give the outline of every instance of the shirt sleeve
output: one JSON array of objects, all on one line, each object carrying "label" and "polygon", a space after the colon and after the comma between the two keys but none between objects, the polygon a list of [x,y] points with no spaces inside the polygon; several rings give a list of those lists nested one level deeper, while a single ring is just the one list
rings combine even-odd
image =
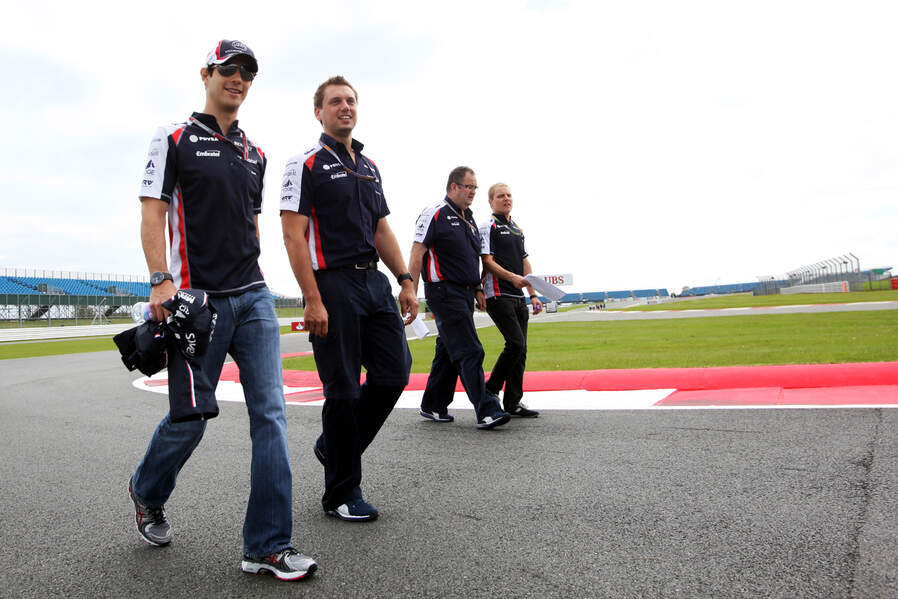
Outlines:
[{"label": "shirt sleeve", "polygon": [[314,153],[303,155],[298,155],[287,161],[281,185],[280,209],[299,213],[308,216],[312,215],[313,199],[311,184],[311,167],[314,163]]},{"label": "shirt sleeve", "polygon": [[171,137],[170,131],[165,127],[160,127],[156,132],[151,141],[145,166],[139,196],[161,199],[167,202],[171,202],[171,196],[177,176],[175,144]]},{"label": "shirt sleeve", "polygon": [[414,237],[415,242],[421,243],[427,247],[432,247],[434,232],[441,205],[438,204],[423,211],[417,220]]}]

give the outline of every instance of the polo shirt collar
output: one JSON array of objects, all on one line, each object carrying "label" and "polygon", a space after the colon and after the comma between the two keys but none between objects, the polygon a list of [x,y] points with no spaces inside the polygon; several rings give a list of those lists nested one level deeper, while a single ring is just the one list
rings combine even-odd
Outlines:
[{"label": "polo shirt collar", "polygon": [[463,214],[467,217],[471,217],[473,213],[469,208],[463,210],[453,202],[447,195],[444,200],[451,205],[458,214]]},{"label": "polo shirt collar", "polygon": [[[193,112],[192,117],[218,133],[222,133],[219,127],[217,120],[213,115],[197,112]],[[237,119],[235,120],[229,132],[239,131]]]},{"label": "polo shirt collar", "polygon": [[[319,140],[324,144],[326,144],[336,151],[348,154],[346,150],[345,145],[326,133],[322,133]],[[365,145],[353,138],[351,142],[351,146],[354,152],[360,153]]]}]

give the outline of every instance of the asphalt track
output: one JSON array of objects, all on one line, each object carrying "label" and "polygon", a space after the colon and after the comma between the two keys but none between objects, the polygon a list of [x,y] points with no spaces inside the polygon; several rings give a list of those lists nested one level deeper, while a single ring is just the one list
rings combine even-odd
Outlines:
[{"label": "asphalt track", "polygon": [[[319,503],[323,474],[310,448],[321,427],[319,408],[291,406],[288,411],[294,494],[295,545],[319,560],[320,571],[306,583],[289,584],[243,574],[239,569],[242,518],[248,493],[249,445],[245,407],[226,401],[182,475],[167,508],[176,536],[171,546],[157,550],[138,541],[125,485],[166,405],[164,396],[138,391],[114,352],[0,361],[0,539],[0,597],[231,596],[402,597],[898,597],[898,410],[885,408],[774,410],[554,410],[535,420],[517,420],[495,431],[477,431],[471,410],[457,410],[455,424],[426,423],[411,410],[396,410],[364,458],[366,497],[381,510],[381,520],[367,525],[346,524],[324,516]],[[284,352],[307,349],[302,335],[284,337]]]}]

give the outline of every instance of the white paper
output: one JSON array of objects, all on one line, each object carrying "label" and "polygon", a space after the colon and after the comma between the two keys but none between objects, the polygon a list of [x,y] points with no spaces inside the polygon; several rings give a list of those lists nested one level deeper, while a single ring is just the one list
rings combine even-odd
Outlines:
[{"label": "white paper", "polygon": [[415,319],[411,324],[413,331],[418,338],[419,339],[423,339],[428,336],[430,332],[428,328],[424,322],[421,314],[419,313]]},{"label": "white paper", "polygon": [[541,278],[532,274],[528,274],[525,278],[537,293],[553,301],[559,301],[565,294],[565,292]]}]

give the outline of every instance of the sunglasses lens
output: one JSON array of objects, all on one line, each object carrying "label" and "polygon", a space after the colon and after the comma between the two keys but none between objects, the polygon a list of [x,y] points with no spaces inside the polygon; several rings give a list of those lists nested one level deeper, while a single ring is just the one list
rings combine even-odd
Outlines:
[{"label": "sunglasses lens", "polygon": [[220,74],[224,77],[229,77],[234,75],[239,69],[241,78],[244,81],[253,81],[255,74],[242,66],[234,65],[222,65],[217,67]]}]

